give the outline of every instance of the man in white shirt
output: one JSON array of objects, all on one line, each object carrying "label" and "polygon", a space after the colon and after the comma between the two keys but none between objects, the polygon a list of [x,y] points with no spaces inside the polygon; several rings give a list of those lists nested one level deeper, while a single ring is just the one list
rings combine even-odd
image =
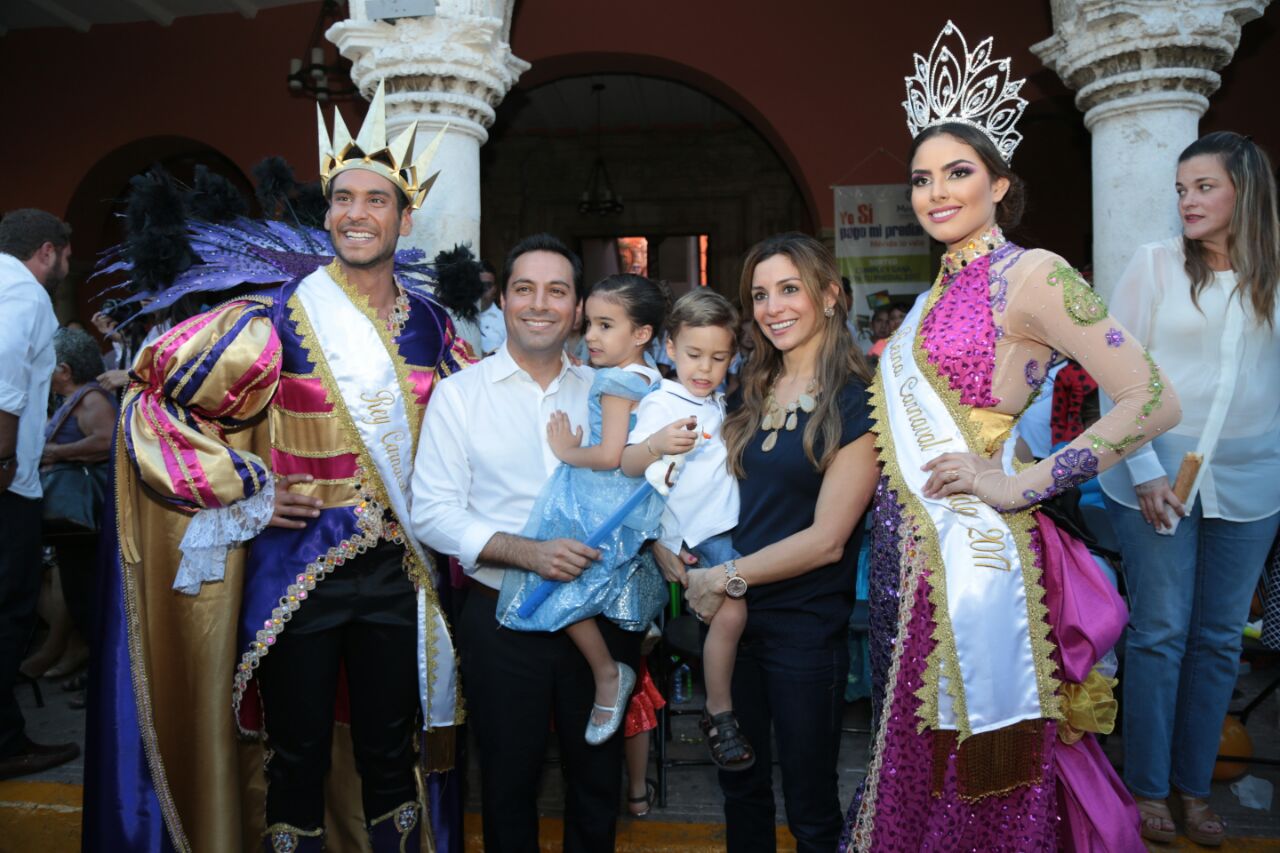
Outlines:
[{"label": "man in white shirt", "polygon": [[481,310],[478,320],[480,326],[482,355],[489,355],[497,351],[506,340],[506,331],[504,315],[497,301],[497,283],[496,272],[492,264],[482,260],[480,278],[485,287],[481,299]]},{"label": "man in white shirt", "polygon": [[[582,307],[581,260],[550,235],[535,235],[519,242],[508,255],[501,299],[508,340],[493,356],[441,382],[433,392],[414,466],[412,514],[414,534],[434,549],[457,558],[473,582],[454,625],[461,657],[464,697],[480,758],[484,846],[486,850],[538,850],[537,790],[550,724],[554,718],[567,784],[563,849],[572,853],[614,850],[617,807],[621,791],[622,736],[594,748],[582,738],[595,694],[590,669],[565,634],[509,631],[496,623],[496,597],[506,571],[534,571],[547,580],[571,581],[600,554],[574,539],[539,541],[520,536],[539,492],[558,463],[546,442],[546,424],[552,411],[564,411],[574,426],[586,429],[592,370],[572,364],[563,354],[564,341],[580,319]],[[605,619],[597,620],[616,659],[638,665],[640,634],[627,634]]]},{"label": "man in white shirt", "polygon": [[25,209],[11,212],[0,221],[0,327],[0,669],[0,780],[36,772],[67,762],[80,754],[78,744],[40,745],[26,738],[24,719],[13,693],[19,667],[34,628],[41,573],[41,484],[38,470],[43,447],[51,375],[56,365],[51,336],[58,326],[49,296],[68,275],[71,227],[46,211]]}]

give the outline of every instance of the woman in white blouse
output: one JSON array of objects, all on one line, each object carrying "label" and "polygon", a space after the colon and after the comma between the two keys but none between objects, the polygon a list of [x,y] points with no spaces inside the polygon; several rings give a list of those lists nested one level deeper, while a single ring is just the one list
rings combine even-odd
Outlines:
[{"label": "woman in white blouse", "polygon": [[[1280,338],[1276,293],[1280,269],[1280,241],[1275,184],[1267,157],[1248,137],[1223,131],[1200,138],[1180,155],[1176,186],[1183,236],[1141,247],[1108,300],[1115,318],[1137,338],[1166,372],[1182,403],[1183,421],[1100,478],[1122,547],[1131,611],[1124,680],[1124,777],[1139,803],[1144,837],[1161,842],[1174,841],[1175,829],[1167,804],[1171,784],[1182,796],[1188,838],[1215,847],[1225,836],[1225,824],[1206,804],[1222,724],[1232,692],[1249,603],[1280,520]],[[1202,453],[1204,464],[1184,506],[1170,487],[1186,454]]]}]

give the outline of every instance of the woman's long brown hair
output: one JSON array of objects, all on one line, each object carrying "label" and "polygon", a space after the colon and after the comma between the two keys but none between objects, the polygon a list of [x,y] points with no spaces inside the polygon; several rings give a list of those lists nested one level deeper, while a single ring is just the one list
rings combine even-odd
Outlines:
[{"label": "woman's long brown hair", "polygon": [[[1237,278],[1236,291],[1243,301],[1247,296],[1259,325],[1273,326],[1277,283],[1280,278],[1280,217],[1277,213],[1277,193],[1270,162],[1265,153],[1249,138],[1233,132],[1221,131],[1205,135],[1189,146],[1179,155],[1179,164],[1201,154],[1217,156],[1234,185],[1236,197],[1229,230],[1227,250],[1229,263]],[[1197,308],[1199,295],[1212,280],[1214,274],[1202,242],[1183,237],[1185,269],[1191,281],[1191,297]]]},{"label": "woman's long brown hair", "polygon": [[[755,267],[775,255],[786,255],[797,268],[805,291],[817,311],[822,339],[815,372],[818,387],[817,406],[805,426],[802,442],[806,456],[818,472],[825,471],[841,447],[842,421],[839,396],[850,376],[869,383],[872,371],[846,328],[849,306],[841,286],[835,258],[827,247],[808,235],[790,232],[770,237],[752,247],[745,257],[740,282],[740,298],[745,312],[751,317],[753,305],[751,291]],[[743,404],[724,422],[723,433],[727,447],[729,470],[740,479],[746,476],[742,461],[744,450],[760,428],[769,391],[783,369],[783,356],[754,322],[749,329],[755,347],[740,376]],[[833,317],[824,317],[823,308],[827,293],[836,295]]]}]

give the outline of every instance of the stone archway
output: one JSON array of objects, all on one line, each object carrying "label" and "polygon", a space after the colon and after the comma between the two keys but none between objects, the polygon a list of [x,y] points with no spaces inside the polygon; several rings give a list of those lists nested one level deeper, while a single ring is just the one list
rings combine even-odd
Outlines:
[{"label": "stone archway", "polygon": [[178,136],[154,136],[136,140],[119,147],[99,159],[82,177],[68,204],[63,218],[73,226],[73,254],[72,271],[67,282],[55,297],[55,305],[62,320],[76,319],[86,324],[96,308],[94,298],[101,289],[96,282],[85,285],[101,252],[119,242],[124,236],[124,227],[118,216],[128,192],[130,179],[158,164],[181,182],[191,183],[196,165],[202,165],[231,181],[250,204],[254,204],[253,185],[233,161],[214,148],[200,141]]},{"label": "stone archway", "polygon": [[[738,264],[747,247],[764,236],[784,230],[814,231],[818,220],[793,167],[758,122],[704,87],[666,74],[626,72],[556,74],[556,69],[581,68],[583,62],[541,62],[501,105],[488,143],[482,150],[482,247],[485,257],[497,264],[508,246],[523,235],[546,229],[581,246],[584,240],[630,235],[653,237],[707,235],[707,283],[730,295],[736,293]],[[577,206],[598,152],[604,159],[612,184],[626,205],[621,213],[603,217],[580,214]],[[591,87],[602,84],[599,131],[597,135],[597,103]],[[605,64],[636,67],[635,56]]]}]

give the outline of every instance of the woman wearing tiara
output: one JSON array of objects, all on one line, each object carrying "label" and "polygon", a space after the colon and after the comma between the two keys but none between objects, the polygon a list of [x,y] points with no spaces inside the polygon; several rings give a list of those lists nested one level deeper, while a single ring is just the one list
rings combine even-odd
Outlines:
[{"label": "woman wearing tiara", "polygon": [[[1016,225],[1023,204],[1022,185],[1007,162],[1021,138],[1014,126],[1026,103],[1008,76],[1008,60],[990,61],[990,38],[970,52],[960,32],[948,21],[927,59],[915,56],[916,76],[907,79],[912,204],[921,225],[947,248],[936,284],[916,304],[887,345],[872,391],[884,474],[874,504],[872,599],[873,703],[878,719],[866,784],[851,810],[846,843],[856,850],[1142,850],[1136,809],[1091,734],[1110,731],[1115,713],[1110,672],[1095,666],[1116,641],[1127,619],[1123,604],[1080,542],[1063,532],[1040,508],[1045,502],[1120,461],[1125,454],[1178,422],[1180,406],[1156,364],[1117,322],[1081,276],[1054,253],[1010,244],[1001,229]],[[1057,359],[1080,362],[1115,402],[1114,410],[1052,458],[1014,471],[1008,437]]]}]

